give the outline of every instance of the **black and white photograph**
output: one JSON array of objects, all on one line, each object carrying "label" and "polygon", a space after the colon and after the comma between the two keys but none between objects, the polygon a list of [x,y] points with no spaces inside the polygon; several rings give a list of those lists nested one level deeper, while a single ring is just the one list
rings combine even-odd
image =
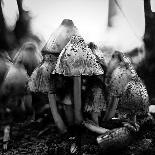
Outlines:
[{"label": "black and white photograph", "polygon": [[0,0],[0,155],[115,155],[155,155],[155,0]]}]

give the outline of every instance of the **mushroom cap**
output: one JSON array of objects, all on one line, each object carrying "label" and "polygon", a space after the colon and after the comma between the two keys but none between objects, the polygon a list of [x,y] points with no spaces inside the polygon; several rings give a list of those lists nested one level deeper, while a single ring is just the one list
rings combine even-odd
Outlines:
[{"label": "mushroom cap", "polygon": [[85,42],[83,38],[79,35],[73,35],[68,43],[64,48],[59,56],[56,66],[56,67],[53,73],[63,74],[63,75],[67,76],[71,76],[90,75],[99,75],[104,74],[104,72],[102,68],[98,62],[97,64],[97,60],[96,56],[88,46]]},{"label": "mushroom cap", "polygon": [[43,51],[53,53],[60,53],[65,46],[69,41],[72,35],[77,33],[77,29],[74,25],[73,21],[69,19],[64,19],[58,28],[53,32],[45,45],[42,50]]}]

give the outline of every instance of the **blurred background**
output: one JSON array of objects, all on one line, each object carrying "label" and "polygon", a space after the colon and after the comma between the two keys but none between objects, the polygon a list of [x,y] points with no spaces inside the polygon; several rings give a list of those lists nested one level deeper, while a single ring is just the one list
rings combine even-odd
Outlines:
[{"label": "blurred background", "polygon": [[[32,31],[40,36],[42,41],[47,41],[52,32],[58,27],[64,18],[72,19],[79,30],[84,39],[88,41],[92,41],[98,44],[103,44],[110,45],[114,47],[119,50],[130,50],[142,44],[141,40],[143,36],[144,32],[144,7],[143,0],[109,0],[50,0],[27,0],[23,1],[24,10],[29,10],[32,17],[31,25]],[[3,11],[7,25],[12,29],[14,28],[15,22],[17,18],[18,10],[16,0],[5,0],[3,3]],[[155,1],[153,0],[151,1],[152,11],[155,11]]]}]

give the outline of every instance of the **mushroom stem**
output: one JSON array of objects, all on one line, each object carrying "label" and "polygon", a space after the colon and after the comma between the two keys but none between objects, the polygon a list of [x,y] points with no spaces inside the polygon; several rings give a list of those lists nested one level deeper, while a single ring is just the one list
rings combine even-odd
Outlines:
[{"label": "mushroom stem", "polygon": [[54,121],[56,125],[57,126],[61,133],[65,133],[67,130],[65,125],[58,111],[55,98],[55,94],[53,94],[49,93],[48,95],[50,108],[51,110],[51,112],[53,116]]},{"label": "mushroom stem", "polygon": [[83,124],[87,129],[98,134],[103,134],[108,131],[110,131],[108,129],[100,127],[101,126],[95,125],[93,122],[93,124],[89,122],[85,121],[84,120]]},{"label": "mushroom stem", "polygon": [[103,121],[107,121],[111,119],[113,119],[111,118],[115,116],[113,115],[115,115],[118,103],[118,101],[119,99],[113,96],[110,96],[109,98],[109,102],[108,107],[106,111],[105,115],[103,119]]},{"label": "mushroom stem", "polygon": [[6,125],[4,128],[4,132],[3,143],[3,150],[5,150],[5,152],[8,148],[8,143],[10,139],[10,125]]},{"label": "mushroom stem", "polygon": [[75,76],[74,79],[74,112],[75,120],[75,124],[80,124],[82,121],[83,120],[81,110],[81,77],[79,76]]}]

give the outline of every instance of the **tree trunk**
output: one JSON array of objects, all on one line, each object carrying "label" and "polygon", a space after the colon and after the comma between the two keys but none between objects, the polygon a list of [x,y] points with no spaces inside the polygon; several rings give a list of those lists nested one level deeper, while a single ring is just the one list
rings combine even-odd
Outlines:
[{"label": "tree trunk", "polygon": [[116,5],[114,0],[110,0],[109,3],[108,16],[108,27],[110,28],[114,26],[113,18],[116,14],[117,16],[117,10],[115,5]]},{"label": "tree trunk", "polygon": [[18,43],[19,45],[21,41],[21,40],[30,35],[30,22],[31,18],[28,11],[25,11],[22,6],[23,0],[16,0],[17,2],[19,14],[18,21],[17,19],[16,25],[14,31],[15,37],[16,35],[16,39]]},{"label": "tree trunk", "polygon": [[144,5],[145,21],[145,26],[144,41],[147,51],[148,49],[149,51],[150,52],[155,49],[154,42],[155,44],[155,14],[153,11],[152,13],[150,0],[144,0]]},{"label": "tree trunk", "polygon": [[19,15],[22,15],[23,11],[23,7],[22,6],[23,0],[17,0],[18,9],[19,13]]},{"label": "tree trunk", "polygon": [[138,65],[137,71],[140,76],[144,81],[146,85],[150,98],[155,97],[153,94],[155,94],[155,81],[154,83],[155,75],[155,12],[152,12],[151,8],[151,4],[150,0],[144,0],[144,6],[145,24],[145,31],[143,41],[144,39],[145,55],[144,62],[143,60],[139,66]]},{"label": "tree trunk", "polygon": [[0,49],[3,50],[7,50],[9,46],[8,46],[6,34],[7,32],[7,30],[4,17],[3,14],[2,7],[1,2],[2,4],[2,0],[0,0]]},{"label": "tree trunk", "polygon": [[144,63],[144,67],[149,73],[154,74],[155,72],[155,13],[153,12],[152,12],[151,8],[151,4],[150,0],[144,0],[144,5],[145,21],[145,26],[144,41],[145,49],[146,53]]}]

